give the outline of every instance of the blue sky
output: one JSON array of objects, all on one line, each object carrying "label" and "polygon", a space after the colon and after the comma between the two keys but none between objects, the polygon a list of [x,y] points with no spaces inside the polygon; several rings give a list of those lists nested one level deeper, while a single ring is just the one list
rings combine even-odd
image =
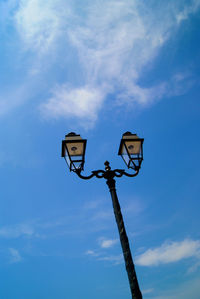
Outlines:
[{"label": "blue sky", "polygon": [[200,82],[200,0],[149,1],[125,0],[112,1],[48,0],[0,0],[0,7],[0,156],[1,184],[0,217],[0,274],[1,280],[0,299],[66,299],[131,298],[109,192],[104,181],[96,179],[84,182],[70,172],[61,156],[61,141],[68,132],[75,131],[88,140],[86,152],[85,174],[89,174],[91,170],[103,168],[105,160],[109,160],[113,168],[126,168],[122,160],[117,154],[121,137],[124,132],[130,131],[144,138],[144,159],[140,173],[136,178],[121,178],[117,180],[117,189],[141,289],[145,299],[199,299],[200,285],[199,180],[199,128],[200,106],[199,102]]}]

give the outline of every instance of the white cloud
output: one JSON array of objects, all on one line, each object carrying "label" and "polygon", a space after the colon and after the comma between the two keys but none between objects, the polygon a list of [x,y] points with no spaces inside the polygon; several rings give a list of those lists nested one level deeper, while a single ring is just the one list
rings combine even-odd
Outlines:
[{"label": "white cloud", "polygon": [[[85,253],[85,254],[94,258],[99,261],[107,261],[115,265],[118,265],[123,263],[123,254],[111,255],[106,255],[103,253],[99,251],[89,250],[88,249]],[[104,249],[109,247],[102,247]]]},{"label": "white cloud", "polygon": [[66,26],[70,12],[70,6],[66,4],[66,2],[62,0],[51,0],[47,1],[35,0],[19,0],[19,7],[15,15],[15,20],[18,31],[25,44],[28,49],[33,49],[41,53],[45,53],[51,46],[55,46],[56,42],[60,35],[65,30],[62,28],[65,23]]},{"label": "white cloud", "polygon": [[10,258],[10,263],[17,263],[21,261],[22,259],[21,255],[20,255],[19,251],[13,248],[9,248]]},{"label": "white cloud", "polygon": [[197,279],[186,281],[182,284],[178,285],[176,283],[176,285],[173,289],[168,287],[167,285],[167,289],[161,291],[160,294],[161,295],[153,296],[152,296],[148,298],[155,299],[190,299],[188,298],[195,299],[199,299],[200,287],[200,280],[198,277]]},{"label": "white cloud", "polygon": [[[69,27],[68,34],[70,42],[74,46],[78,53],[81,64],[85,74],[85,80],[90,86],[92,94],[93,85],[98,87],[98,93],[101,94],[101,105],[106,98],[114,89],[116,96],[117,103],[136,103],[144,106],[153,102],[161,98],[168,93],[168,87],[165,82],[158,85],[147,88],[141,86],[138,81],[147,64],[151,63],[163,45],[170,37],[176,28],[176,20],[169,5],[165,11],[166,16],[161,24],[156,23],[154,19],[155,14],[145,14],[145,7],[140,5],[138,1],[126,0],[119,1],[105,1],[100,7],[98,1],[89,2],[87,9],[87,19],[82,20],[81,17],[77,26]],[[80,114],[71,112],[67,109],[61,110],[65,102],[68,106],[69,97],[57,97],[53,102],[51,98],[45,106],[50,115],[73,115],[77,117],[88,117],[88,113],[83,114],[82,107],[85,102],[84,108],[90,103],[92,106],[91,112],[91,117],[94,121],[98,112],[101,107],[98,96],[93,98],[89,97],[83,98],[77,92],[76,103],[75,107],[81,110]],[[193,14],[198,8],[198,6],[192,5],[193,9],[189,9]],[[189,12],[184,14],[186,19],[189,15]],[[156,11],[156,15],[159,15],[159,11]],[[49,112],[48,108],[49,104],[51,108]]]},{"label": "white cloud", "polygon": [[118,243],[118,239],[108,239],[100,238],[99,241],[101,248],[110,248],[114,246],[114,245]]},{"label": "white cloud", "polygon": [[138,215],[142,213],[140,212],[143,212],[146,207],[145,207],[143,202],[142,201],[142,200],[136,198],[130,197],[132,198],[129,198],[127,202],[124,205],[123,212],[127,213],[125,214],[130,214],[131,216],[134,215]]},{"label": "white cloud", "polygon": [[122,254],[116,255],[105,255],[105,250],[109,248],[111,248],[119,242],[119,240],[117,239],[107,239],[103,237],[102,237],[98,239],[98,243],[100,247],[100,250],[96,251],[92,250],[87,250],[85,254],[97,259],[99,261],[108,261],[114,264],[115,265],[121,264],[123,261],[123,256]]},{"label": "white cloud", "polygon": [[[62,65],[62,71],[67,70],[67,79],[62,76],[62,83],[56,81],[59,76],[51,83],[51,94],[41,106],[42,113],[47,117],[59,118],[64,117],[72,117],[76,119],[80,119],[82,124],[86,123],[93,125],[97,118],[100,110],[109,98],[109,94],[115,94],[115,104],[123,105],[128,103],[145,106],[150,104],[160,99],[164,96],[172,96],[173,90],[169,93],[172,82],[162,82],[154,86],[146,87],[140,84],[141,77],[146,70],[146,66],[152,66],[155,57],[159,54],[162,47],[178,29],[183,20],[189,19],[190,15],[196,13],[200,6],[200,0],[193,0],[181,5],[181,1],[171,1],[161,4],[136,0],[107,1],[89,0],[79,9],[73,1],[57,0],[44,1],[40,0],[20,0],[17,7],[14,1],[9,0],[7,5],[15,7],[14,18],[15,25],[22,42],[20,46],[33,53],[32,62],[30,74],[39,78],[37,87],[39,91],[41,78],[48,78],[48,71],[54,72],[53,66]],[[70,76],[75,67],[77,77],[73,83],[74,74]],[[175,88],[175,95],[181,94],[177,92]],[[21,105],[23,101],[17,104]]]},{"label": "white cloud", "polygon": [[143,290],[142,291],[143,296],[145,294],[149,294],[153,292],[154,290],[155,289],[152,288]]},{"label": "white cloud", "polygon": [[114,265],[118,265],[123,263],[123,255],[121,254],[117,255],[104,256],[97,259],[99,260],[102,261],[108,261],[114,263]]},{"label": "white cloud", "polygon": [[95,257],[99,256],[100,255],[96,252],[92,250],[87,250],[85,254],[90,256]]},{"label": "white cloud", "polygon": [[7,238],[17,238],[23,236],[30,236],[34,235],[34,229],[31,225],[25,224],[17,224],[19,225],[12,226],[8,226],[0,228],[0,237]]},{"label": "white cloud", "polygon": [[152,249],[148,249],[147,251],[140,255],[136,256],[135,263],[141,266],[156,266],[162,264],[166,264],[170,263],[177,262],[183,259],[193,257],[199,257],[200,251],[200,240],[196,240],[186,239],[180,242],[166,242],[159,247]]},{"label": "white cloud", "polygon": [[192,1],[190,5],[184,7],[182,11],[181,11],[176,14],[176,19],[178,24],[182,22],[183,21],[188,19],[189,15],[194,13],[199,9],[200,5],[200,1],[198,0],[194,1]]},{"label": "white cloud", "polygon": [[200,266],[200,253],[199,251],[198,258],[198,259],[196,263],[195,263],[189,268],[187,273],[190,274],[196,272],[197,270]]},{"label": "white cloud", "polygon": [[95,254],[93,250],[87,250],[85,254],[88,255],[94,255]]},{"label": "white cloud", "polygon": [[54,117],[67,116],[74,116],[81,119],[85,119],[89,121],[93,122],[97,119],[97,114],[102,105],[104,98],[104,92],[103,90],[88,86],[77,88],[70,88],[65,85],[61,85],[63,86],[58,86],[54,89],[53,94],[49,101],[41,106],[41,108],[44,114],[49,116],[50,115]]}]

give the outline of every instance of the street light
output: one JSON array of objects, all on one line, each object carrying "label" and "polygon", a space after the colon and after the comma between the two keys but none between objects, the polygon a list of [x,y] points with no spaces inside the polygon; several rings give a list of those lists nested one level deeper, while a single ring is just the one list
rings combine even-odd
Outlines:
[{"label": "street light", "polygon": [[128,173],[123,169],[119,169],[111,170],[110,164],[107,160],[104,164],[105,166],[105,170],[93,170],[89,176],[85,176],[80,173],[84,168],[86,144],[87,140],[81,138],[81,136],[72,132],[65,136],[65,140],[62,141],[62,157],[64,157],[69,167],[70,171],[74,172],[82,179],[88,180],[93,177],[102,178],[106,179],[106,182],[109,188],[111,195],[114,212],[118,228],[120,239],[122,249],[127,273],[132,296],[132,299],[142,299],[142,295],[139,286],[131,253],[128,239],[125,228],[120,206],[117,195],[115,185],[116,181],[113,179],[116,177],[121,177],[124,175],[128,177],[135,177],[139,172],[143,158],[143,143],[144,139],[140,138],[135,134],[128,132],[124,133],[121,140],[118,155],[121,155],[128,168],[134,169],[134,173]]}]

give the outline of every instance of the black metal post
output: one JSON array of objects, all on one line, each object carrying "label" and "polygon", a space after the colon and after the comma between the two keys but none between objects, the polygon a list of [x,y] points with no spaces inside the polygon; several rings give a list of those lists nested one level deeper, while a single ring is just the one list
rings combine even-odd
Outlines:
[{"label": "black metal post", "polygon": [[133,261],[130,249],[128,238],[126,232],[122,215],[121,210],[116,191],[115,184],[115,180],[112,178],[108,178],[106,182],[109,188],[109,190],[111,194],[112,201],[115,217],[117,223],[120,239],[122,249],[125,262],[126,269],[128,276],[130,288],[131,289],[132,299],[142,299],[142,295],[139,286],[137,278]]},{"label": "black metal post", "polygon": [[124,175],[129,177],[133,177],[137,176],[139,172],[139,167],[133,174],[129,173],[126,173],[123,169],[119,169],[111,170],[108,160],[104,163],[105,167],[105,170],[98,170],[92,171],[92,175],[86,176],[82,175],[80,169],[75,170],[76,173],[81,179],[88,180],[94,177],[107,179],[105,180],[109,188],[111,195],[112,201],[115,217],[117,223],[120,239],[122,249],[125,262],[126,269],[128,276],[130,288],[131,289],[132,299],[142,299],[142,294],[140,290],[137,278],[133,261],[130,249],[129,243],[124,224],[120,206],[117,195],[115,186],[116,182],[115,183],[114,177],[121,177]]}]

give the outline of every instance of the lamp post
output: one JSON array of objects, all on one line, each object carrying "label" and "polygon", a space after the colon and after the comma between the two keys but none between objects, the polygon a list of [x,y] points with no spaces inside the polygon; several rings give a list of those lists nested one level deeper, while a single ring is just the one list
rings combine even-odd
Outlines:
[{"label": "lamp post", "polygon": [[121,155],[128,168],[129,168],[135,171],[132,173],[128,173],[123,169],[116,169],[112,170],[108,161],[104,162],[105,170],[96,170],[92,171],[90,175],[85,176],[81,173],[84,168],[86,144],[87,140],[81,138],[81,136],[72,132],[65,136],[65,140],[62,141],[62,157],[64,157],[69,167],[70,171],[74,172],[82,179],[87,180],[93,178],[93,177],[106,179],[107,184],[111,195],[115,218],[117,223],[120,239],[122,249],[127,273],[132,296],[132,299],[142,299],[142,295],[139,286],[131,253],[128,239],[125,228],[120,206],[117,195],[115,186],[116,184],[115,177],[119,178],[124,175],[128,177],[135,177],[139,172],[143,158],[143,143],[144,139],[140,138],[135,134],[128,132],[124,133],[121,140],[118,155]]}]

